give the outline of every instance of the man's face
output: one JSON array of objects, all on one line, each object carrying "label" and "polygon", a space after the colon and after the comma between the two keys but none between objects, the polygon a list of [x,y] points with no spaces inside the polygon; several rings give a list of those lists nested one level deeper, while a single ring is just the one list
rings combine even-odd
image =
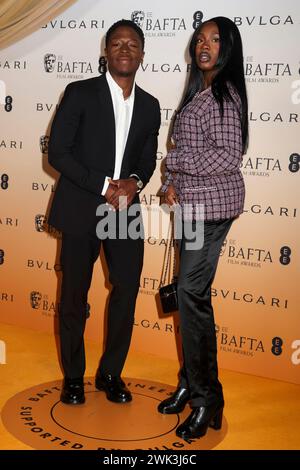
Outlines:
[{"label": "man's face", "polygon": [[141,39],[134,29],[126,26],[121,26],[114,31],[110,37],[105,51],[106,53],[109,71],[113,77],[134,77],[137,70],[144,56]]}]

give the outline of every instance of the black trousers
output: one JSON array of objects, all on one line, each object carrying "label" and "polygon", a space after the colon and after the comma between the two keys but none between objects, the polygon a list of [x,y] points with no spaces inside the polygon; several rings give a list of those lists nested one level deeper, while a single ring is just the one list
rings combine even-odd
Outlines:
[{"label": "black trousers", "polygon": [[135,307],[143,261],[144,243],[142,238],[134,239],[106,239],[101,241],[96,235],[96,231],[82,236],[78,236],[62,233],[61,261],[63,278],[62,279],[60,312],[59,316],[61,357],[65,377],[71,379],[83,377],[85,369],[84,333],[86,321],[86,307],[92,276],[94,264],[99,255],[102,244],[109,272],[109,280],[112,285],[109,301],[108,310],[107,332],[104,352],[100,361],[99,367],[102,374],[120,375],[126,359],[131,339],[134,320]]},{"label": "black trousers", "polygon": [[[208,406],[223,399],[222,386],[218,379],[217,348],[214,315],[211,298],[211,286],[215,276],[221,248],[232,223],[233,219],[220,221],[209,221],[202,224],[197,224],[197,230],[204,230],[204,242],[202,248],[194,250],[188,249],[187,240],[184,234],[180,243],[180,267],[178,281],[178,300],[184,362],[180,374],[180,386],[187,388],[190,392],[191,402],[191,407]],[[195,231],[195,223],[193,225]]]}]

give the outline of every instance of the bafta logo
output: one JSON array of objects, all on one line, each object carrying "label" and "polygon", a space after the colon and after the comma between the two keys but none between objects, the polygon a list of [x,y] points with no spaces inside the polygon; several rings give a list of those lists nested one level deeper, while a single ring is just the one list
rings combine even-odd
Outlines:
[{"label": "bafta logo", "polygon": [[49,137],[48,135],[44,135],[40,137],[40,149],[42,154],[46,154],[48,153]]},{"label": "bafta logo", "polygon": [[34,309],[38,309],[40,306],[42,295],[40,292],[36,291],[32,291],[30,294],[30,303],[32,308]]},{"label": "bafta logo", "polygon": [[45,216],[41,214],[37,214],[35,217],[35,225],[36,231],[40,232],[44,232],[46,230],[45,223],[46,225],[46,220]]},{"label": "bafta logo", "polygon": [[44,67],[46,72],[49,73],[53,72],[54,70],[56,59],[56,55],[51,53],[47,53],[44,57]]},{"label": "bafta logo", "polygon": [[145,14],[143,11],[133,11],[131,15],[131,20],[135,23],[141,28],[143,27],[143,25]]}]

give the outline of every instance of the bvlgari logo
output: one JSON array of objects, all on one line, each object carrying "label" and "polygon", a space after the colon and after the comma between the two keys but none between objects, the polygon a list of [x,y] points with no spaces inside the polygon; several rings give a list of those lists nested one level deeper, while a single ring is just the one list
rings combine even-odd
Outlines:
[{"label": "bvlgari logo", "polygon": [[176,32],[184,31],[187,30],[184,17],[154,17],[152,12],[145,12],[140,10],[136,10],[131,13],[131,19],[144,30],[145,37],[155,37],[159,38],[164,37],[172,37],[176,36]]},{"label": "bvlgari logo", "polygon": [[33,259],[27,259],[26,267],[32,269],[40,270],[53,271],[58,272],[62,270],[62,269],[61,265],[57,263],[53,265],[53,262],[45,261],[47,260]]},{"label": "bvlgari logo", "polygon": [[288,309],[288,299],[280,297],[270,297],[269,294],[246,291],[231,290],[226,288],[212,288],[211,293],[212,297],[216,297],[223,301],[240,302],[246,305],[252,305],[256,308],[258,306],[277,309]]},{"label": "bvlgari logo", "polygon": [[271,205],[264,205],[256,203],[252,203],[250,206],[246,205],[243,212],[249,215],[275,217],[292,218],[296,218],[298,215],[297,208],[293,207],[287,207]]},{"label": "bvlgari logo", "polygon": [[27,60],[23,61],[15,60],[13,61],[6,59],[2,60],[0,60],[0,69],[2,69],[6,71],[9,70],[14,70],[12,71],[21,70],[26,70],[27,68]]},{"label": "bvlgari logo", "polygon": [[1,141],[0,139],[0,150],[23,150],[23,141],[21,140],[6,140],[2,139]]},{"label": "bvlgari logo", "polygon": [[290,112],[272,112],[265,110],[263,111],[250,111],[249,116],[249,121],[252,122],[261,124],[262,123],[266,123],[285,124],[289,123],[290,124],[296,124],[300,122],[300,118],[298,113]]},{"label": "bvlgari logo", "polygon": [[54,19],[42,27],[42,29],[47,29],[78,30],[82,31],[87,30],[96,30],[103,29],[105,25],[104,20],[94,19],[60,19]]},{"label": "bvlgari logo", "polygon": [[14,217],[1,217],[0,215],[0,226],[4,227],[5,226],[11,228],[19,227],[19,219]]},{"label": "bvlgari logo", "polygon": [[294,24],[293,18],[289,15],[285,16],[285,15],[279,16],[281,15],[254,15],[252,16],[236,16],[232,18],[237,26],[244,26],[255,27],[260,26],[264,27],[264,26],[268,27],[279,26],[289,26]]},{"label": "bvlgari logo", "polygon": [[160,73],[188,73],[190,70],[191,64],[181,63],[183,64],[173,63],[147,63],[143,62],[141,65],[141,69],[143,72]]}]

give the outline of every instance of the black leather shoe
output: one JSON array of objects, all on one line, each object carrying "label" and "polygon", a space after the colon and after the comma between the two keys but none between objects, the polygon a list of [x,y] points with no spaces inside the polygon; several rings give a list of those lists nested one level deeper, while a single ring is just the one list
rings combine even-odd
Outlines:
[{"label": "black leather shoe", "polygon": [[176,430],[176,435],[184,439],[191,438],[197,438],[201,437],[205,435],[209,426],[216,430],[221,429],[222,423],[223,409],[224,403],[220,403],[216,405],[212,405],[205,407],[197,407],[193,408],[192,412],[188,417]]},{"label": "black leather shoe", "polygon": [[130,392],[126,387],[125,384],[119,376],[113,376],[109,374],[107,375],[103,375],[97,372],[95,380],[95,385],[97,389],[105,392],[108,400],[118,403],[124,403],[132,401],[132,396]]},{"label": "black leather shoe", "polygon": [[158,406],[158,411],[163,414],[175,414],[180,412],[184,409],[186,405],[189,400],[189,394],[188,390],[184,388],[178,387],[175,391],[172,396],[162,401]]},{"label": "black leather shoe", "polygon": [[81,378],[75,379],[71,379],[65,378],[63,387],[61,392],[60,399],[63,403],[68,404],[74,404],[72,405],[83,404],[85,401],[84,388],[83,379]]}]

